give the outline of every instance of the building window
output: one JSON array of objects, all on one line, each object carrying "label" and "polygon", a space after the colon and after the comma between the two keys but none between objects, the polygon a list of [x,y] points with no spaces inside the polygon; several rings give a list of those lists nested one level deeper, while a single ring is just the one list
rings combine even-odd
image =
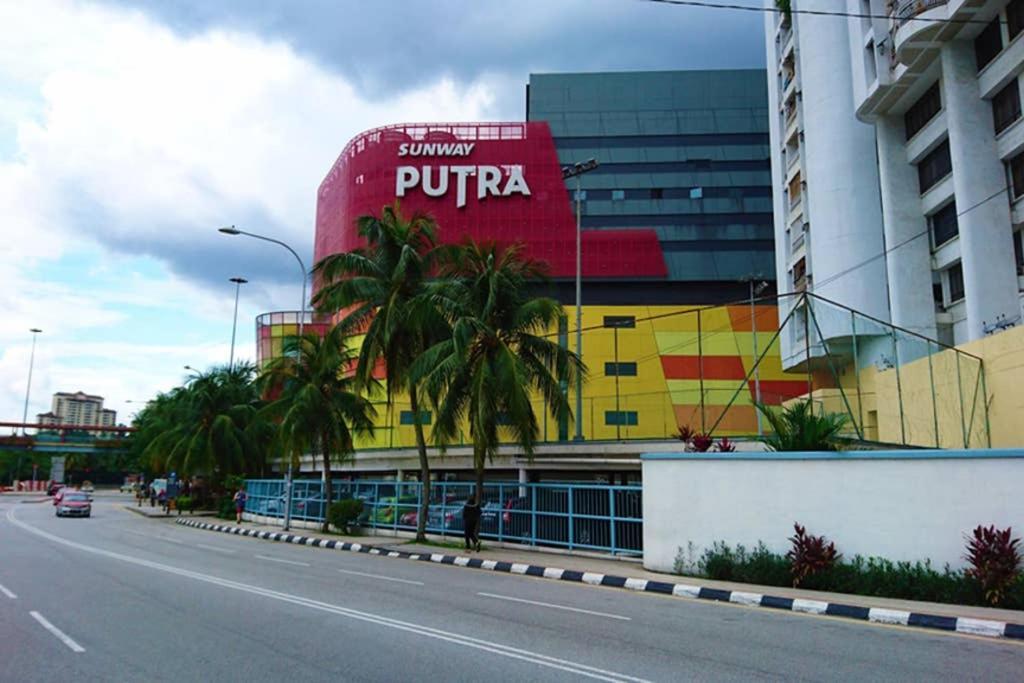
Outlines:
[{"label": "building window", "polygon": [[609,328],[613,327],[624,328],[635,328],[636,324],[635,316],[604,316],[603,322],[603,326]]},{"label": "building window", "polygon": [[952,172],[949,144],[948,139],[941,143],[938,147],[926,156],[918,165],[919,184],[921,194],[923,194]]},{"label": "building window", "polygon": [[574,201],[578,200],[579,201],[587,201],[587,191],[582,189],[573,192],[573,197]]},{"label": "building window", "polygon": [[1014,246],[1016,267],[1018,276],[1024,276],[1024,230],[1019,230],[1014,233]]},{"label": "building window", "polygon": [[1013,199],[1017,199],[1024,196],[1024,151],[1011,159],[1008,163],[1009,169]]},{"label": "building window", "polygon": [[978,36],[975,40],[974,44],[978,71],[980,71],[992,61],[1001,51],[1003,47],[1001,29],[999,17],[997,16]]},{"label": "building window", "polygon": [[953,303],[963,299],[965,295],[963,278],[962,265],[958,263],[947,270],[949,291],[949,302]]},{"label": "building window", "polygon": [[[404,410],[400,412],[400,425],[415,425],[414,417],[414,413],[411,411]],[[420,424],[425,425],[430,425],[432,416],[430,411],[419,411],[420,417]]]},{"label": "building window", "polygon": [[1015,77],[1010,83],[995,95],[992,100],[993,117],[996,135],[1000,133],[1021,117],[1021,105],[1018,81]]},{"label": "building window", "polygon": [[621,201],[625,199],[625,190],[612,190],[611,197],[612,201]]},{"label": "building window", "polygon": [[605,411],[605,424],[609,426],[638,426],[638,415],[637,411]]},{"label": "building window", "polygon": [[651,199],[659,200],[663,198],[663,188],[654,188],[650,190],[651,195]]},{"label": "building window", "polygon": [[697,200],[703,198],[703,187],[694,187],[696,188],[691,188],[689,192],[689,196],[691,200]]},{"label": "building window", "polygon": [[637,362],[605,362],[605,376],[609,377],[618,376],[637,376]]},{"label": "building window", "polygon": [[1013,40],[1024,28],[1024,0],[1012,0],[1006,7],[1006,13],[1009,40]]},{"label": "building window", "polygon": [[908,141],[941,111],[942,105],[939,83],[937,81],[904,115],[906,137]]},{"label": "building window", "polygon": [[951,202],[929,217],[929,222],[932,233],[933,246],[937,247],[952,239],[958,235],[958,222],[957,211],[955,202]]}]

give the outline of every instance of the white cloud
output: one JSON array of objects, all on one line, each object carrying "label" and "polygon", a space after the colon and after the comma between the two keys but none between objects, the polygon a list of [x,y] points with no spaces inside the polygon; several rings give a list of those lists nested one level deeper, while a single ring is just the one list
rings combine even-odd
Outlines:
[{"label": "white cloud", "polygon": [[[222,30],[182,37],[137,12],[68,1],[0,2],[0,153],[0,202],[0,308],[0,420],[21,414],[31,326],[44,327],[30,412],[44,409],[51,391],[82,389],[118,400],[146,398],[181,378],[181,364],[225,359],[227,349],[219,334],[230,322],[230,290],[208,285],[239,273],[255,281],[245,289],[247,307],[278,308],[294,308],[299,289],[288,285],[294,265],[267,245],[224,238],[213,229],[228,222],[256,226],[298,246],[311,246],[317,186],[348,139],[361,130],[394,121],[484,119],[493,103],[492,89],[484,84],[461,88],[443,79],[388,100],[366,100],[347,81],[300,56],[285,44]],[[82,257],[90,266],[73,282],[60,270],[62,261]],[[128,346],[88,341],[107,333],[113,343],[130,327],[141,340]],[[213,342],[186,346],[187,333],[210,332]],[[141,268],[142,253],[158,259],[165,267]],[[152,325],[154,308],[166,317],[162,324]]]}]

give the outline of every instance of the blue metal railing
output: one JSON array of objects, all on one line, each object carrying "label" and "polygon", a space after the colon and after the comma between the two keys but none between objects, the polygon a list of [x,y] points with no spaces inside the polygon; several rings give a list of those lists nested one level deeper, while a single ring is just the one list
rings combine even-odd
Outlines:
[{"label": "blue metal railing", "polygon": [[[549,546],[623,554],[642,554],[642,487],[585,484],[493,482],[485,484],[480,529],[481,538],[539,546]],[[363,501],[364,509],[358,523],[367,528],[412,531],[416,529],[422,490],[420,482],[368,481],[333,481],[332,502],[353,497]],[[473,494],[474,484],[466,482],[435,482],[430,485],[427,532],[461,537],[463,533],[463,504]],[[284,480],[248,480],[246,512],[281,519],[284,515]],[[318,480],[297,480],[293,483],[292,520],[322,522],[326,511],[322,482]]]}]

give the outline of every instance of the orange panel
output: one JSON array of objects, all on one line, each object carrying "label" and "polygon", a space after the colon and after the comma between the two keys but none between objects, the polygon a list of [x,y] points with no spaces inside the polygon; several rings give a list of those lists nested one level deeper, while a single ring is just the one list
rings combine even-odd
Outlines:
[{"label": "orange panel", "polygon": [[[709,430],[724,412],[724,416],[715,430],[716,434],[727,432],[749,433],[756,432],[757,426],[756,407],[735,405],[726,410],[726,406],[717,406],[705,405],[704,410],[704,428]],[[687,425],[699,431],[701,427],[701,405],[678,405],[674,407],[678,425]]]},{"label": "orange panel", "polygon": [[[778,328],[778,312],[776,306],[768,305],[755,305],[756,329],[760,332],[775,332]],[[752,330],[750,310],[750,306],[727,306],[733,331],[740,332],[747,332]]]}]

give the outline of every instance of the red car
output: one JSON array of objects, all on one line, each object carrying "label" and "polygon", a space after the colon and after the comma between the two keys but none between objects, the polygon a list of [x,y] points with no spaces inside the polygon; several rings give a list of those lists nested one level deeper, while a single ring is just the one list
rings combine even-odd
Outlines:
[{"label": "red car", "polygon": [[91,500],[87,494],[77,491],[72,491],[64,493],[57,507],[56,512],[56,517],[72,516],[87,517],[91,517]]}]

